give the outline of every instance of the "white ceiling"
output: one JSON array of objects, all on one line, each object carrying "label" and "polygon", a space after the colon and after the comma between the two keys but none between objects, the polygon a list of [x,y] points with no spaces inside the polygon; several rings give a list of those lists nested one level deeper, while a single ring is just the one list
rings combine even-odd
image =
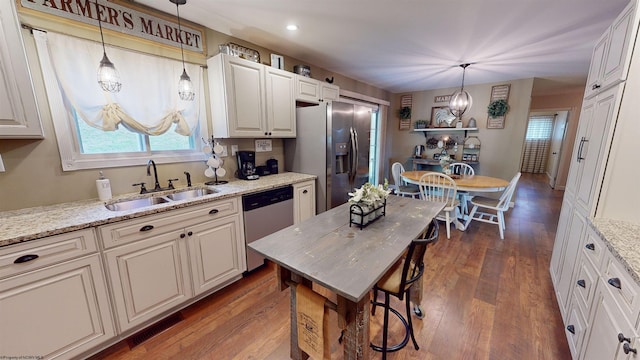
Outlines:
[{"label": "white ceiling", "polygon": [[[179,8],[181,17],[215,30],[321,67],[395,93],[453,87],[460,86],[462,76],[461,63],[474,63],[466,71],[465,84],[491,83],[524,78],[538,77],[546,80],[546,85],[584,86],[593,45],[630,0],[297,0],[189,0]],[[134,0],[138,3],[175,15],[175,5],[168,0]],[[285,26],[293,22],[299,26],[298,32],[286,31]]]}]

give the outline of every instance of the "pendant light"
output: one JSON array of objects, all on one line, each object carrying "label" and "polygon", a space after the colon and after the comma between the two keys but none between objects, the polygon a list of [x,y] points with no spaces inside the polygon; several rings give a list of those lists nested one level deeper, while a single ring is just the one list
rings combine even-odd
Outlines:
[{"label": "pendant light", "polygon": [[183,73],[181,74],[178,86],[178,92],[181,100],[190,101],[194,100],[195,94],[194,88],[189,76],[186,71],[184,63],[184,52],[182,43],[181,30],[180,18],[179,11],[179,5],[183,5],[186,4],[187,0],[168,0],[176,5],[176,9],[178,22],[178,37],[180,44],[182,59],[183,69]]},{"label": "pendant light", "polygon": [[95,2],[98,21],[103,49],[103,57],[98,68],[97,77],[98,82],[104,91],[116,93],[120,91],[121,89],[120,75],[114,65],[107,56],[105,46],[102,27],[101,24],[99,6],[97,0]]},{"label": "pendant light", "polygon": [[468,110],[472,107],[472,98],[470,94],[464,89],[464,81],[466,68],[472,64],[466,63],[458,65],[463,68],[462,84],[461,89],[453,93],[450,100],[449,104],[449,108],[452,114],[460,120],[461,116]]}]

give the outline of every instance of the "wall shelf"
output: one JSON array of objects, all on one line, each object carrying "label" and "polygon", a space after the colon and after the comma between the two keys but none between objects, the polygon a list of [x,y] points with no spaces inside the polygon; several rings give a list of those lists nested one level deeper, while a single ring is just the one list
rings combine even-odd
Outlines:
[{"label": "wall shelf", "polygon": [[426,139],[428,133],[430,132],[449,133],[455,131],[464,131],[465,137],[466,139],[467,135],[467,131],[477,131],[478,129],[477,127],[469,128],[463,128],[450,127],[446,128],[431,128],[415,129],[412,131],[417,132],[422,132],[425,136]]}]

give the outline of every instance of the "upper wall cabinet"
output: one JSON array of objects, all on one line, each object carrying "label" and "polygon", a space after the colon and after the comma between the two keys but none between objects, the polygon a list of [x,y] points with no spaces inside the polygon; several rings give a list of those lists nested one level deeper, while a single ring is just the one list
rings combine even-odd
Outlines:
[{"label": "upper wall cabinet", "polygon": [[296,100],[314,103],[319,103],[325,101],[329,101],[338,100],[339,96],[339,88],[338,86],[319,81],[314,79],[296,74]]},{"label": "upper wall cabinet", "polygon": [[594,48],[584,96],[589,97],[596,93],[620,82],[626,80],[633,48],[631,39],[635,39],[637,31],[637,14],[635,1],[631,1],[629,4],[597,42]]},{"label": "upper wall cabinet", "polygon": [[295,74],[266,66],[261,64],[225,54],[219,54],[207,60],[212,122],[214,135],[221,138],[290,137],[295,137]]},{"label": "upper wall cabinet", "polygon": [[1,1],[0,6],[0,139],[43,138],[43,132],[28,64],[15,6],[15,1]]}]

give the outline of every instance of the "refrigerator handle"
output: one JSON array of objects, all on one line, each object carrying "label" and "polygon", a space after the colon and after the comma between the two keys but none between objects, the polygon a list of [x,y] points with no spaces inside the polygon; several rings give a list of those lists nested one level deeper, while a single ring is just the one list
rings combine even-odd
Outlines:
[{"label": "refrigerator handle", "polygon": [[353,179],[352,181],[355,186],[355,181],[357,173],[357,170],[359,166],[359,157],[358,150],[359,152],[358,136],[357,131],[354,127],[353,131],[354,141],[354,158],[353,175]]},{"label": "refrigerator handle", "polygon": [[355,136],[353,127],[350,127],[350,138],[349,167],[350,165],[349,174],[349,182],[352,183],[355,176],[355,172],[356,150],[357,152],[355,145]]}]

